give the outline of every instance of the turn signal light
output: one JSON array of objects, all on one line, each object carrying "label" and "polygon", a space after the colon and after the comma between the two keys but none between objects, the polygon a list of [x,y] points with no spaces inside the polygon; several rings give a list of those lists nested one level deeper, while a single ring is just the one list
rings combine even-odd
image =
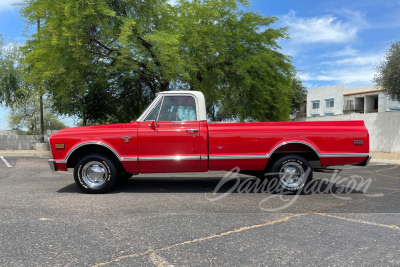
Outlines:
[{"label": "turn signal light", "polygon": [[55,148],[58,149],[64,149],[65,148],[65,144],[55,144]]}]

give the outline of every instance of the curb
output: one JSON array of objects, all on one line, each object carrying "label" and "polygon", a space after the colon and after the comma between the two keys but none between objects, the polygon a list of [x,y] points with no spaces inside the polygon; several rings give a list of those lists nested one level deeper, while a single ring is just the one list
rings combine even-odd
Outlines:
[{"label": "curb", "polygon": [[0,156],[7,157],[32,157],[47,158],[51,158],[52,156],[50,151],[46,151],[26,150],[20,151],[14,150],[10,151],[0,151]]},{"label": "curb", "polygon": [[374,159],[372,158],[370,162],[371,163],[385,164],[394,165],[400,165],[400,160],[396,160],[380,159]]}]

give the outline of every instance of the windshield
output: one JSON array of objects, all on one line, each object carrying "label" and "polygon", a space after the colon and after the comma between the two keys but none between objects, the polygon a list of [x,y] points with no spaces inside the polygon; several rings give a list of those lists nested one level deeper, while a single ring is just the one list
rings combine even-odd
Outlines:
[{"label": "windshield", "polygon": [[157,100],[157,101],[161,98],[156,97],[144,110],[140,116],[135,120],[138,121],[145,115],[145,114],[153,103]]}]

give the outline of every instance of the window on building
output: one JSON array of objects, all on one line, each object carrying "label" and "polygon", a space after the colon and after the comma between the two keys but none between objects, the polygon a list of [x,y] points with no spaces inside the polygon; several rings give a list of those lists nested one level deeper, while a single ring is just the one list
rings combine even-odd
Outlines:
[{"label": "window on building", "polygon": [[353,100],[348,100],[347,99],[346,104],[345,110],[353,110],[354,109],[354,105]]},{"label": "window on building", "polygon": [[334,106],[334,100],[329,100],[327,101],[326,102],[326,107],[329,108],[333,108]]},{"label": "window on building", "polygon": [[313,109],[319,109],[320,105],[320,103],[318,102],[314,102],[312,103],[313,105]]},{"label": "window on building", "polygon": [[396,96],[392,96],[392,100],[391,98],[392,101],[397,101],[397,97]]}]

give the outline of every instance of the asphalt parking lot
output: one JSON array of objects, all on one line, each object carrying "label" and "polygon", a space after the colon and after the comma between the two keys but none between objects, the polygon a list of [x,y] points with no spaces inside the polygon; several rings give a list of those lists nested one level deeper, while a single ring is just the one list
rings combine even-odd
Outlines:
[{"label": "asphalt parking lot", "polygon": [[[374,165],[348,168],[337,174],[315,173],[313,186],[308,195],[289,195],[267,191],[251,192],[252,177],[239,174],[239,179],[226,172],[214,172],[198,174],[176,174],[140,175],[120,184],[110,194],[92,195],[81,193],[75,185],[71,173],[54,173],[49,170],[47,160],[42,158],[27,158],[5,157],[0,162],[0,266],[7,266],[282,266],[314,265],[345,266],[359,265],[386,266],[400,265],[400,165]],[[227,175],[231,176],[231,180],[220,180]]]}]

